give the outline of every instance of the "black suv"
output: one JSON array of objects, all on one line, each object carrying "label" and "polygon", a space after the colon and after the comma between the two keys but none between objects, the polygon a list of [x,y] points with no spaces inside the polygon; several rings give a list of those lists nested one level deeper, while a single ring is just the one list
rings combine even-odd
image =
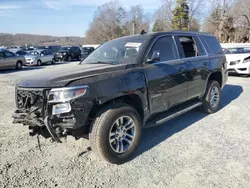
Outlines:
[{"label": "black suv", "polygon": [[80,64],[62,69],[56,68],[45,73],[35,75],[18,83],[16,87],[16,93],[17,109],[13,115],[14,123],[21,123],[28,126],[32,130],[30,135],[42,135],[46,137],[52,137],[53,141],[61,142],[61,138],[72,134],[76,139],[81,138],[88,133],[92,149],[102,158],[112,163],[122,163],[127,161],[138,145],[141,138],[142,129],[160,125],[169,120],[198,107],[206,113],[215,113],[219,108],[221,97],[221,91],[225,84],[228,76],[225,56],[219,43],[215,37],[207,33],[184,32],[173,32],[153,33],[124,37],[105,43],[97,49]]},{"label": "black suv", "polygon": [[63,47],[59,50],[60,51],[56,53],[54,57],[55,57],[56,61],[63,61],[61,60],[68,61],[72,61],[74,59],[81,60],[81,51],[80,47],[76,46],[65,46],[67,47]]},{"label": "black suv", "polygon": [[85,47],[81,48],[81,55],[82,59],[84,59],[88,57],[95,49],[94,47]]}]

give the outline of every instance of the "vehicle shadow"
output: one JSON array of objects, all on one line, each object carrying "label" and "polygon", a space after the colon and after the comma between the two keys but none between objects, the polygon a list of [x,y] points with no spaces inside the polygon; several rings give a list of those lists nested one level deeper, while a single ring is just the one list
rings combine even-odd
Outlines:
[{"label": "vehicle shadow", "polygon": [[[137,157],[150,150],[165,140],[169,138],[173,135],[183,130],[192,125],[192,124],[201,120],[207,116],[207,114],[202,113],[197,110],[193,110],[168,122],[158,127],[146,128],[148,129],[143,130],[143,134],[141,142],[137,150],[131,160],[132,160]],[[236,85],[226,85],[223,90],[222,94],[221,103],[221,109],[225,108],[227,106],[241,95],[243,91],[243,87]]]}]

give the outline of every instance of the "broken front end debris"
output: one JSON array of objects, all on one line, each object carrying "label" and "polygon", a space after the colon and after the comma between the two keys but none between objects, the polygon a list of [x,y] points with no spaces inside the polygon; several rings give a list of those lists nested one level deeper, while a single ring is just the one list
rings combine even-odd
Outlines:
[{"label": "broken front end debris", "polygon": [[[86,94],[87,90],[87,86],[81,86],[79,87],[62,88],[54,89],[28,88],[16,88],[16,103],[17,109],[12,116],[14,120],[13,123],[16,124],[22,124],[26,126],[30,129],[30,136],[41,135],[46,138],[52,137],[53,141],[61,142],[60,138],[68,135],[72,135],[77,139],[82,133],[86,131],[82,125],[85,125],[87,118],[87,114],[82,112],[89,112],[90,104],[86,103],[79,102],[79,97]],[[85,103],[85,106],[80,105]]]}]

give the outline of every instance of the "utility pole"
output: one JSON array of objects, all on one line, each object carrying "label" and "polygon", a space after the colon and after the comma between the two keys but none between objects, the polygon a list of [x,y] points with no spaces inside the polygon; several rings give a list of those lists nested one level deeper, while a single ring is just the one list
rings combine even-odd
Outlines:
[{"label": "utility pole", "polygon": [[132,34],[135,35],[135,27],[136,21],[136,17],[137,16],[133,15],[132,26]]}]

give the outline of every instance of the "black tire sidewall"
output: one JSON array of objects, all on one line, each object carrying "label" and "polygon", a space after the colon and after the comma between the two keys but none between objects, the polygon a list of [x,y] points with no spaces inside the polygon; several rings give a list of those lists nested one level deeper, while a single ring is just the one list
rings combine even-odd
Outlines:
[{"label": "black tire sidewall", "polygon": [[[209,113],[213,113],[217,111],[218,111],[218,110],[220,106],[221,98],[221,89],[220,84],[216,81],[212,81],[208,84],[208,88],[206,92],[205,97],[203,101],[203,106],[204,110],[208,112]],[[211,90],[215,87],[217,87],[219,91],[219,100],[217,106],[213,107],[210,104],[211,94]]]},{"label": "black tire sidewall", "polygon": [[[16,65],[16,69],[19,70],[21,70],[23,65],[22,62],[18,61]],[[20,64],[20,68],[19,66]]]},{"label": "black tire sidewall", "polygon": [[73,60],[72,59],[71,56],[68,56],[68,60],[69,62]]},{"label": "black tire sidewall", "polygon": [[[139,144],[141,137],[141,126],[142,124],[139,116],[136,110],[129,106],[122,106],[118,108],[115,108],[109,111],[106,117],[101,123],[99,126],[99,130],[96,136],[99,138],[97,144],[100,146],[96,146],[105,159],[112,163],[120,164],[126,162],[133,153]],[[115,152],[111,147],[109,141],[109,133],[112,126],[115,121],[122,116],[128,116],[132,118],[135,124],[135,127],[136,135],[132,144],[128,150],[124,153],[120,154]]]},{"label": "black tire sidewall", "polygon": [[55,64],[55,62],[56,62],[54,58],[53,57],[51,64]]}]

